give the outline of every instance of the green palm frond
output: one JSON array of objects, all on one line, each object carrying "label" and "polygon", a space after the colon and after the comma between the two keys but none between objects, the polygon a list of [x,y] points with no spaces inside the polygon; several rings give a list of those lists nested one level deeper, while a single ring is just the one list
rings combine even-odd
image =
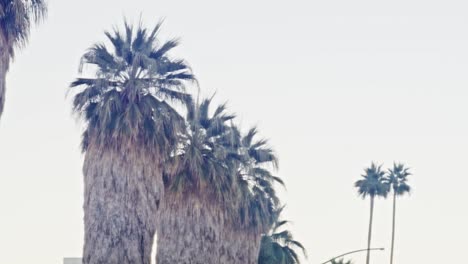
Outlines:
[{"label": "green palm frond", "polygon": [[177,154],[173,157],[173,161],[176,165],[176,170],[171,173],[166,173],[166,183],[170,190],[181,193],[185,193],[189,192],[193,194],[204,192],[222,200],[221,202],[230,200],[234,198],[233,192],[234,176],[227,165],[228,155],[228,151],[222,141],[229,132],[229,122],[234,116],[227,114],[225,106],[220,106],[216,108],[214,114],[210,115],[210,109],[212,98],[203,100],[198,105],[192,100],[187,103],[186,132],[182,135],[183,139]]},{"label": "green palm frond", "polygon": [[[195,80],[188,65],[183,60],[173,59],[167,53],[170,49],[161,50],[166,44],[157,39],[161,26],[159,22],[153,29],[149,30],[140,25],[135,28],[125,22],[123,31],[116,30],[104,32],[111,45],[99,43],[92,46],[83,56],[81,60],[80,71],[86,66],[92,65],[94,78],[78,78],[70,85],[74,93],[73,110],[86,121],[86,129],[83,136],[83,151],[91,144],[96,143],[103,147],[119,147],[113,142],[121,142],[123,138],[153,147],[165,153],[176,145],[184,126],[184,119],[168,102],[178,102],[184,104],[190,101],[191,97],[185,91],[186,82]],[[153,55],[158,52],[158,56]]]},{"label": "green palm frond", "polygon": [[[271,229],[268,233],[262,236],[261,244],[258,262],[260,264],[300,264],[300,260],[298,250],[306,257],[307,257],[306,251],[303,245],[299,242],[293,239],[293,236],[291,232],[283,229],[285,224],[289,221],[280,221],[277,219],[275,223]],[[276,216],[278,217],[279,213]]]},{"label": "green palm frond", "polygon": [[272,174],[271,169],[277,169],[278,165],[278,160],[273,150],[268,146],[268,142],[264,139],[254,140],[258,132],[257,128],[251,128],[243,137],[236,126],[232,126],[231,135],[232,142],[230,142],[232,151],[237,155],[238,159],[233,159],[231,166],[238,175],[239,186],[240,190],[239,195],[239,210],[238,217],[241,224],[247,227],[266,232],[265,228],[269,228],[275,222],[275,210],[278,209],[280,202],[274,186],[274,183],[285,184],[280,178]]},{"label": "green palm frond", "polygon": [[47,13],[47,6],[45,0],[30,0],[26,1],[22,0],[0,0],[0,32],[6,40],[8,47],[6,47],[8,53],[12,58],[14,55],[14,49],[23,47],[29,38],[31,25],[40,21]]}]

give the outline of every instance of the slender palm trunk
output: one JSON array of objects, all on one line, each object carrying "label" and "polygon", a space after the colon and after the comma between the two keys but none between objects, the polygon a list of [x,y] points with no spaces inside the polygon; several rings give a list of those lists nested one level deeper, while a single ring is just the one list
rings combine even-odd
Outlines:
[{"label": "slender palm trunk", "polygon": [[4,108],[5,99],[6,85],[6,76],[9,66],[10,59],[10,55],[8,51],[8,46],[5,40],[1,31],[0,29],[0,118],[1,118]]},{"label": "slender palm trunk", "polygon": [[393,211],[392,228],[392,238],[391,245],[390,260],[390,264],[393,264],[393,258],[394,248],[395,230],[396,211],[396,199],[397,195],[395,191],[394,193],[393,200]]},{"label": "slender palm trunk", "polygon": [[371,196],[370,198],[371,202],[370,207],[370,217],[368,235],[368,242],[367,251],[366,264],[369,264],[370,262],[370,252],[371,244],[372,228],[373,218],[374,200],[374,196]]},{"label": "slender palm trunk", "polygon": [[246,231],[233,227],[223,207],[208,197],[201,197],[193,194],[185,196],[177,195],[166,191],[162,206],[158,217],[157,242],[157,251],[156,262],[159,264],[239,264],[257,264],[261,235]]},{"label": "slender palm trunk", "polygon": [[[84,212],[85,242],[83,256],[83,264],[105,264],[109,263],[130,264],[151,264],[151,253],[156,227],[155,215],[158,209],[163,190],[162,176],[158,166],[154,166],[157,157],[140,146],[134,146],[118,149],[107,149],[101,150],[92,146],[87,149],[83,169],[85,190]],[[116,142],[117,145],[123,142]]]}]

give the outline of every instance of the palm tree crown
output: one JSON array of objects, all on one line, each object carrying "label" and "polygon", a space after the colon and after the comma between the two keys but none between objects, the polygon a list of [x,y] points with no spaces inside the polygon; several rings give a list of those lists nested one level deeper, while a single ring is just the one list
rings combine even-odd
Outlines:
[{"label": "palm tree crown", "polygon": [[409,168],[405,167],[404,164],[400,163],[398,164],[394,163],[393,168],[388,170],[388,174],[385,180],[388,185],[389,185],[396,195],[400,196],[411,192],[411,187],[407,184],[408,178],[411,174],[409,171]]},{"label": "palm tree crown", "polygon": [[6,41],[7,47],[0,47],[1,48],[7,48],[6,52],[12,57],[14,56],[14,47],[21,47],[27,42],[30,32],[31,25],[36,22],[38,22],[46,15],[47,11],[46,1],[42,0],[0,0],[0,33]]},{"label": "palm tree crown", "polygon": [[187,108],[186,131],[181,135],[182,139],[181,145],[173,159],[173,171],[165,174],[165,181],[171,191],[181,194],[191,193],[191,195],[202,193],[206,195],[212,195],[212,198],[216,198],[229,199],[230,189],[234,181],[233,176],[228,169],[227,160],[228,151],[223,143],[224,138],[229,132],[229,126],[227,122],[233,119],[236,116],[226,113],[226,104],[219,105],[211,116],[209,112],[212,98],[203,100],[199,105],[190,100],[186,103]]},{"label": "palm tree crown", "polygon": [[136,142],[154,147],[161,151],[173,146],[183,125],[183,119],[166,101],[186,102],[190,96],[184,92],[185,82],[195,80],[189,67],[183,60],[169,58],[168,52],[178,45],[178,40],[170,40],[166,42],[160,42],[157,38],[161,26],[159,22],[153,29],[149,31],[141,26],[135,29],[126,23],[124,34],[116,30],[104,33],[112,45],[108,47],[103,44],[94,44],[82,58],[81,67],[88,65],[95,69],[93,78],[78,78],[70,86],[83,88],[74,97],[73,108],[88,124],[83,136],[83,150],[87,149],[90,144],[98,144],[102,147],[117,147],[111,142],[120,142],[124,136],[128,143]]},{"label": "palm tree crown", "polygon": [[230,166],[236,171],[239,185],[240,196],[238,201],[238,210],[237,217],[241,226],[251,228],[262,233],[266,233],[276,220],[275,215],[280,203],[274,187],[275,182],[285,185],[283,181],[272,173],[271,169],[278,169],[278,159],[273,149],[268,146],[268,141],[264,139],[255,140],[258,133],[257,128],[251,128],[243,137],[235,125],[232,130],[234,141],[233,147],[238,158],[232,160],[236,161]]},{"label": "palm tree crown", "polygon": [[274,225],[268,233],[262,236],[260,251],[258,262],[260,264],[300,264],[299,254],[296,250],[301,250],[303,255],[306,256],[306,251],[303,245],[299,242],[293,239],[293,236],[291,232],[283,228],[289,221],[281,221],[277,220]]},{"label": "palm tree crown", "polygon": [[372,163],[371,166],[365,169],[365,174],[360,176],[364,177],[363,178],[355,182],[355,185],[358,189],[358,193],[362,198],[366,198],[368,196],[374,197],[377,196],[381,196],[386,197],[389,191],[388,184],[385,183],[385,173],[382,169],[381,165],[378,166],[374,163]]}]

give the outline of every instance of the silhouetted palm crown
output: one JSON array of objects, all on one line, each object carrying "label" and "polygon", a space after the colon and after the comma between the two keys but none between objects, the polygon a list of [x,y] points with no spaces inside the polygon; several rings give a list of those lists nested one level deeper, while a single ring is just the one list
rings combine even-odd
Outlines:
[{"label": "silhouetted palm crown", "polygon": [[12,58],[14,54],[14,48],[23,46],[28,39],[30,32],[31,24],[37,22],[43,18],[47,11],[47,7],[44,0],[0,0],[0,32],[6,40],[8,46],[7,51]]},{"label": "silhouetted palm crown", "polygon": [[388,175],[385,180],[387,184],[391,187],[395,194],[399,196],[408,193],[410,193],[411,189],[407,182],[408,178],[411,174],[409,171],[409,168],[404,168],[406,167],[402,164],[394,164],[393,168],[388,170]]},{"label": "silhouetted palm crown", "polygon": [[361,175],[362,179],[357,181],[354,186],[358,188],[358,193],[362,198],[366,198],[368,196],[374,197],[377,196],[381,196],[386,197],[389,190],[389,186],[385,182],[385,173],[380,166],[375,165],[377,164],[372,163],[370,167],[365,169],[365,174]]},{"label": "silhouetted palm crown", "polygon": [[102,147],[116,147],[115,140],[122,140],[155,146],[161,151],[174,145],[183,126],[183,119],[166,101],[186,102],[189,97],[184,91],[184,83],[195,79],[185,61],[170,58],[168,52],[178,45],[178,40],[172,40],[165,42],[160,42],[157,37],[162,23],[158,23],[150,32],[140,25],[136,30],[125,22],[125,30],[123,34],[117,30],[105,33],[111,44],[110,48],[103,44],[96,44],[82,57],[81,68],[88,66],[94,70],[94,78],[78,78],[70,86],[83,88],[74,97],[74,111],[84,118],[88,125],[83,136],[83,147],[85,151],[90,144],[97,143]]}]

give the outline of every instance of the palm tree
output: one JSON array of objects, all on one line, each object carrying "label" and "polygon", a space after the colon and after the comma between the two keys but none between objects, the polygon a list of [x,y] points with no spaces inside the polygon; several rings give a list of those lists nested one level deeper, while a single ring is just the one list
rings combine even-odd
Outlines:
[{"label": "palm tree", "polygon": [[[374,200],[376,196],[386,197],[388,193],[388,185],[384,182],[385,172],[380,168],[383,166],[378,166],[374,163],[372,163],[371,166],[365,169],[365,174],[360,176],[364,177],[356,182],[355,183],[355,187],[358,188],[358,193],[364,200],[368,195],[370,198],[370,216],[368,236],[368,244],[367,248],[370,249],[371,247],[372,226],[373,218]],[[367,253],[366,264],[370,264],[370,250],[368,250]]]},{"label": "palm tree", "polygon": [[155,216],[164,191],[162,176],[162,166],[178,143],[178,137],[183,127],[183,119],[167,101],[184,102],[191,98],[184,92],[185,82],[195,80],[187,64],[181,60],[172,59],[167,53],[179,44],[176,40],[160,42],[157,37],[162,23],[157,24],[152,30],[147,30],[140,25],[136,29],[126,23],[123,34],[117,30],[104,33],[112,45],[95,44],[82,56],[81,71],[85,65],[91,67],[93,78],[78,78],[71,85],[76,91],[73,103],[73,109],[86,123],[82,141],[82,149],[85,154],[83,170],[85,188],[84,215],[85,239],[83,263],[136,263],[149,264],[151,260],[150,256],[156,225]]},{"label": "palm tree", "polygon": [[287,230],[283,230],[284,225],[288,223],[288,221],[281,221],[277,220],[274,225],[272,229],[266,234],[262,236],[260,251],[258,260],[258,264],[300,264],[299,254],[296,250],[302,250],[302,254],[306,257],[306,252],[304,246],[299,242],[293,239],[292,233]]},{"label": "palm tree", "polygon": [[332,259],[331,264],[352,264],[352,262],[353,261],[349,260],[345,262],[345,260],[343,259],[339,259],[341,260],[333,260]]},{"label": "palm tree", "polygon": [[6,80],[6,74],[9,68],[10,61],[14,56],[16,48],[21,48],[27,43],[30,33],[31,24],[39,21],[47,14],[47,7],[44,0],[33,0],[29,1],[21,0],[0,0],[0,119],[3,112],[5,100]]},{"label": "palm tree", "polygon": [[191,101],[187,103],[186,133],[182,135],[183,139],[180,148],[171,160],[172,165],[166,171],[164,179],[165,187],[165,195],[160,213],[158,215],[157,247],[156,262],[160,264],[172,263],[235,263],[228,254],[224,253],[228,251],[223,246],[224,233],[233,213],[231,207],[236,198],[234,194],[236,181],[234,174],[230,172],[227,161],[228,157],[228,151],[224,144],[224,140],[229,132],[230,128],[228,122],[235,117],[226,113],[226,105],[219,105],[210,116],[210,109],[212,98],[203,100],[200,104]]},{"label": "palm tree", "polygon": [[[226,113],[226,105],[218,106],[210,116],[211,99],[207,99],[198,104],[191,102],[187,104],[187,130],[183,138],[183,143],[172,160],[172,165],[164,176],[166,193],[161,211],[158,216],[157,263],[198,263],[254,264],[257,260],[260,234],[252,230],[271,223],[268,218],[272,213],[278,200],[270,183],[272,181],[281,181],[276,177],[272,176],[267,170],[259,167],[257,163],[277,162],[273,152],[265,148],[266,141],[257,142],[255,146],[242,137],[237,128],[230,123],[234,116]],[[256,133],[255,129],[250,134],[251,140]],[[258,185],[263,184],[265,190]],[[269,194],[261,194],[268,190]]]},{"label": "palm tree", "polygon": [[280,178],[272,174],[271,169],[277,170],[278,166],[278,160],[276,154],[268,145],[268,141],[264,139],[256,139],[258,131],[255,127],[250,129],[242,138],[241,134],[237,128],[233,126],[233,139],[235,152],[240,158],[232,160],[241,162],[234,162],[231,167],[237,171],[240,193],[238,201],[236,218],[235,225],[236,232],[226,239],[230,243],[234,243],[238,241],[244,241],[237,250],[237,255],[242,256],[240,263],[257,263],[260,250],[262,234],[267,233],[272,227],[277,219],[278,211],[280,207],[280,202],[275,190],[274,183],[285,184]]},{"label": "palm tree", "polygon": [[388,184],[393,192],[393,206],[392,229],[392,237],[390,259],[390,264],[393,264],[394,242],[395,236],[395,228],[396,202],[397,196],[402,196],[408,193],[410,193],[411,189],[407,182],[407,177],[411,175],[408,168],[402,164],[398,164],[394,163],[393,168],[389,170],[386,179],[387,184]]}]

